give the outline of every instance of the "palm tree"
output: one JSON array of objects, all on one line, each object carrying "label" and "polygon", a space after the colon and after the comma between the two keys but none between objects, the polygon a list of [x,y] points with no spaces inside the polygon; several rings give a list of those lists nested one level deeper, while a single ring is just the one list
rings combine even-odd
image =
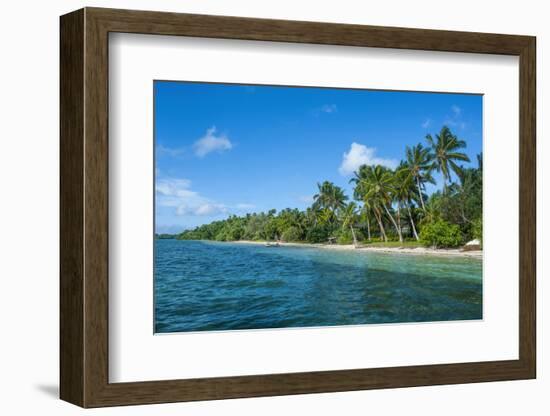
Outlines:
[{"label": "palm tree", "polygon": [[325,181],[321,184],[317,183],[318,189],[318,193],[314,196],[314,200],[313,207],[316,209],[324,209],[326,208],[330,210],[334,213],[338,210],[344,208],[347,202],[345,202],[348,198],[344,193],[344,191],[339,187],[328,181]]},{"label": "palm tree", "polygon": [[316,225],[320,216],[320,209],[319,209],[315,207],[308,207],[306,210],[305,215],[306,223],[307,223],[314,226]]},{"label": "palm tree", "polygon": [[425,189],[425,183],[428,182],[434,184],[436,183],[431,174],[432,166],[432,155],[429,148],[425,147],[420,143],[412,147],[406,146],[406,166],[408,174],[415,183],[423,211],[425,207],[423,192]]},{"label": "palm tree", "polygon": [[[386,243],[388,240],[382,220],[381,209],[378,201],[373,198],[367,198],[367,193],[371,184],[371,178],[373,174],[374,167],[369,165],[361,165],[358,170],[354,172],[355,177],[348,182],[355,184],[354,191],[354,198],[357,200],[363,201],[363,208],[366,214],[371,210],[378,224],[380,232],[380,236]],[[370,238],[370,227],[369,229],[369,240]]]},{"label": "palm tree", "polygon": [[[353,196],[355,200],[364,202],[360,212],[365,222],[367,227],[367,231],[368,241],[371,241],[370,218],[370,214],[374,212],[373,208],[370,202],[364,199],[365,189],[365,185],[368,181],[369,171],[372,167],[365,165],[361,165],[358,170],[354,172],[355,178],[350,179],[349,183],[353,183],[355,184]],[[382,228],[381,233],[382,235]]]},{"label": "palm tree", "polygon": [[391,221],[395,228],[401,242],[403,241],[401,230],[398,224],[389,209],[393,199],[395,180],[393,171],[381,165],[371,166],[362,165],[359,169],[350,181],[356,184],[354,193],[361,196],[364,201],[372,207],[374,213],[385,241],[387,241],[387,237],[383,225],[381,212],[383,210]]},{"label": "palm tree", "polygon": [[395,194],[395,175],[393,171],[378,164],[374,169],[372,178],[373,182],[371,186],[370,194],[375,195],[375,199],[377,199],[395,228],[401,243],[403,242],[403,238],[400,225],[393,216],[390,210]]},{"label": "palm tree", "polygon": [[357,240],[355,232],[353,227],[357,219],[358,215],[357,210],[357,206],[355,202],[351,202],[345,206],[341,211],[341,215],[342,229],[349,227],[352,234],[354,247],[357,247]]},{"label": "palm tree", "polygon": [[282,229],[287,229],[291,227],[294,227],[300,230],[301,234],[305,232],[304,223],[305,214],[294,207],[294,209],[287,208],[282,210],[279,214],[279,221]]},{"label": "palm tree", "polygon": [[476,159],[478,163],[478,167],[477,169],[481,172],[483,172],[483,154],[482,152],[476,155]]},{"label": "palm tree", "polygon": [[368,202],[364,201],[363,200],[363,205],[360,212],[361,214],[362,220],[366,223],[367,229],[367,235],[368,241],[372,241],[371,240],[370,217],[370,214],[372,210],[372,208]]},{"label": "palm tree", "polygon": [[335,218],[336,218],[335,214],[332,210],[327,207],[328,208],[323,208],[318,211],[318,215],[317,219],[318,221],[321,225],[333,223]]},{"label": "palm tree", "polygon": [[[409,173],[411,171],[406,162],[402,162],[396,172],[396,182],[395,195],[398,205],[398,211],[401,206],[406,207],[415,240],[419,241],[419,237],[416,228],[412,215],[411,208],[412,203],[416,196],[417,196],[413,176]],[[422,198],[421,193],[420,194],[420,198]]]},{"label": "palm tree", "polygon": [[478,196],[477,200],[481,206],[482,178],[482,154],[477,154],[478,168],[463,168],[460,173],[458,183],[453,183],[450,189],[451,191],[458,202],[457,207],[463,223],[470,223],[474,218],[470,218],[470,213],[478,211],[467,206],[467,202],[470,201],[470,205],[477,194]]},{"label": "palm tree", "polygon": [[432,168],[438,172],[442,173],[444,181],[444,187],[443,189],[446,193],[448,181],[450,183],[452,171],[458,176],[460,175],[461,167],[455,162],[460,161],[470,162],[470,160],[467,155],[458,151],[466,147],[466,143],[453,134],[447,126],[443,126],[439,134],[436,134],[435,140],[429,133],[426,137],[432,152]]}]

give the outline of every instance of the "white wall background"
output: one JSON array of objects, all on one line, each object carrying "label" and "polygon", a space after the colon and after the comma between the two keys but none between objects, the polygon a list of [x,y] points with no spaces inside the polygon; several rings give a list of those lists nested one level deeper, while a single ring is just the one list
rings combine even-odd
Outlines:
[{"label": "white wall background", "polygon": [[58,16],[84,6],[96,6],[303,20],[536,35],[538,39],[538,224],[538,273],[539,359],[538,380],[297,396],[90,410],[88,414],[117,415],[212,415],[338,414],[409,414],[414,415],[517,414],[546,415],[550,406],[547,396],[550,387],[550,363],[544,351],[550,333],[542,328],[546,323],[544,302],[550,300],[544,279],[548,263],[543,255],[550,231],[549,221],[543,221],[542,212],[550,210],[550,202],[543,188],[550,171],[543,166],[550,158],[550,147],[544,140],[543,120],[546,114],[545,102],[550,101],[550,64],[546,64],[550,51],[550,29],[544,2],[529,0],[518,2],[464,0],[452,3],[430,0],[379,2],[361,2],[350,0],[334,2],[321,1],[271,0],[266,1],[166,0],[77,1],[57,0],[46,2],[22,0],[3,4],[0,20],[1,42],[0,87],[0,182],[2,197],[0,205],[0,392],[0,409],[2,414],[46,414],[65,415],[80,414],[81,409],[58,400],[58,126],[59,51]]}]

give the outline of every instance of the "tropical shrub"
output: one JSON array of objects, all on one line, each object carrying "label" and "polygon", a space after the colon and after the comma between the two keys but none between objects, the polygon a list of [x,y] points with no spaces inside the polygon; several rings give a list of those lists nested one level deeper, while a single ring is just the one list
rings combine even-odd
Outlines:
[{"label": "tropical shrub", "polygon": [[350,228],[345,228],[347,229],[339,229],[335,234],[335,236],[337,240],[337,244],[344,245],[354,244],[353,243],[353,238]]},{"label": "tropical shrub", "polygon": [[473,221],[472,228],[472,234],[474,238],[479,240],[481,244],[483,240],[482,222],[482,218],[481,217]]},{"label": "tropical shrub", "polygon": [[330,232],[327,226],[320,225],[315,225],[308,230],[306,236],[306,241],[310,243],[326,243],[328,240]]},{"label": "tropical shrub", "polygon": [[435,221],[424,225],[420,232],[420,240],[423,245],[436,248],[443,247],[456,247],[462,244],[462,236],[459,225],[451,224],[443,220],[437,220]]},{"label": "tropical shrub", "polygon": [[281,237],[283,241],[290,242],[297,242],[302,240],[302,232],[299,228],[294,226],[290,226],[290,227],[284,230]]}]

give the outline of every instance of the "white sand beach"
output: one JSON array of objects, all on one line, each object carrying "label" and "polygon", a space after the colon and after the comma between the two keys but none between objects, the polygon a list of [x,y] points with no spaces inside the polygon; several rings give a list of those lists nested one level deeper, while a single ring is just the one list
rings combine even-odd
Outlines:
[{"label": "white sand beach", "polygon": [[[281,242],[278,244],[283,247],[286,246],[295,246],[312,247],[330,250],[351,250],[361,252],[377,252],[398,254],[419,255],[428,255],[445,256],[462,257],[483,258],[483,250],[477,250],[465,251],[460,248],[450,249],[436,249],[424,247],[391,247],[369,246],[358,246],[357,249],[354,245],[322,244],[301,243]],[[239,240],[232,243],[243,244],[265,245],[268,242],[262,241]]]}]

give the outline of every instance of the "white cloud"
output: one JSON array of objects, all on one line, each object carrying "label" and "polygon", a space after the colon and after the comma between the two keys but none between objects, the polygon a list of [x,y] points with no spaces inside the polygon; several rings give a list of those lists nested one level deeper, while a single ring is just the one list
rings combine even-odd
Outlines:
[{"label": "white cloud", "polygon": [[234,212],[250,211],[256,206],[246,203],[241,203],[234,205],[228,205],[214,201],[199,194],[198,192],[191,190],[191,181],[187,179],[167,178],[158,179],[155,187],[156,195],[156,202],[158,206],[173,208],[176,215],[181,216],[214,216],[225,215]]},{"label": "white cloud", "polygon": [[201,158],[214,151],[218,152],[222,152],[226,150],[230,150],[233,146],[228,137],[222,134],[216,136],[216,127],[212,127],[207,130],[205,136],[196,141],[193,146],[196,155]]},{"label": "white cloud", "polygon": [[185,149],[183,148],[173,148],[165,147],[164,145],[160,144],[156,146],[156,153],[160,156],[166,155],[170,156],[175,157],[179,156],[185,153]]},{"label": "white cloud", "polygon": [[328,113],[333,113],[337,112],[337,108],[336,104],[326,104],[321,107],[321,112]]},{"label": "white cloud", "polygon": [[314,108],[311,110],[311,114],[315,117],[319,117],[323,114],[331,114],[336,113],[338,112],[338,108],[336,104],[325,104],[321,106]]},{"label": "white cloud", "polygon": [[456,105],[452,105],[451,110],[452,114],[447,116],[444,121],[443,124],[448,126],[451,127],[458,127],[463,130],[467,127],[467,123],[463,120],[462,115],[463,111],[460,107]]},{"label": "white cloud", "polygon": [[164,178],[160,179],[157,179],[155,187],[156,195],[156,201],[158,206],[169,207],[173,207],[179,210],[183,207],[194,206],[198,205],[204,202],[204,199],[197,192],[190,190],[191,182],[187,179]]},{"label": "white cloud", "polygon": [[398,164],[397,160],[380,158],[375,156],[376,148],[370,148],[364,145],[354,142],[352,142],[349,152],[344,152],[342,162],[339,168],[339,173],[344,176],[350,175],[358,169],[362,165],[382,165],[391,168],[395,168]]},{"label": "white cloud", "polygon": [[206,202],[196,206],[192,206],[182,205],[178,206],[176,210],[176,214],[180,216],[188,215],[199,216],[214,216],[228,213],[227,207],[225,205]]},{"label": "white cloud", "polygon": [[191,186],[191,181],[187,179],[176,179],[170,178],[168,179],[158,179],[156,183],[155,189],[158,194],[165,196],[182,196],[192,192],[187,189]]},{"label": "white cloud", "polygon": [[301,195],[303,196],[299,196],[298,199],[301,202],[308,203],[308,204],[313,202],[314,198],[313,199],[313,195]]},{"label": "white cloud", "polygon": [[432,122],[433,121],[429,118],[428,118],[421,124],[422,128],[426,129],[426,128],[430,127],[430,126]]}]

